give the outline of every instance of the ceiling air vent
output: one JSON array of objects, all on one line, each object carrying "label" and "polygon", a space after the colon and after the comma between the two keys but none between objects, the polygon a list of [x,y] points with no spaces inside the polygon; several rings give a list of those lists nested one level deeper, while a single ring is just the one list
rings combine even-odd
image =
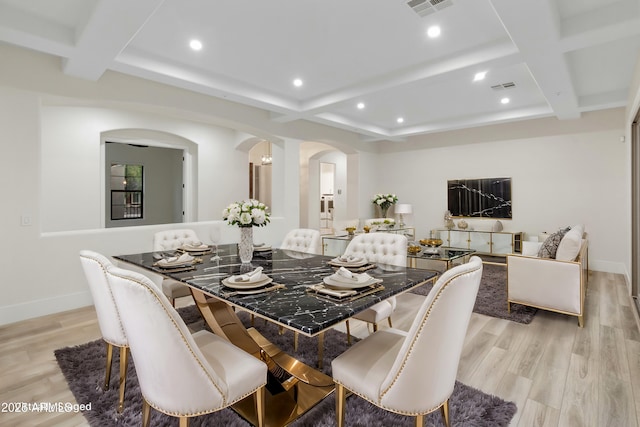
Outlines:
[{"label": "ceiling air vent", "polygon": [[412,10],[422,17],[429,15],[452,5],[454,0],[411,0],[406,3]]},{"label": "ceiling air vent", "polygon": [[491,89],[496,90],[501,90],[508,89],[512,88],[516,86],[514,82],[506,82],[508,83],[504,83],[496,85],[491,86]]}]

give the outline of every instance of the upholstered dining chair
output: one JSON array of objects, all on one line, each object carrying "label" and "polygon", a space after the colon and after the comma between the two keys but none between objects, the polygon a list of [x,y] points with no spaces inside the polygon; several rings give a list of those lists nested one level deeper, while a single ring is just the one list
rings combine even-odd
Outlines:
[{"label": "upholstered dining chair", "polygon": [[[349,255],[360,258],[364,258],[371,263],[377,263],[405,267],[407,260],[407,240],[406,236],[400,234],[380,232],[357,234],[350,242],[345,250],[344,255]],[[392,327],[391,316],[396,307],[396,298],[392,297],[356,314],[353,318],[373,324],[373,331],[377,331],[378,325],[382,320],[387,319],[390,327]],[[349,320],[346,321],[347,337],[348,343],[351,344],[351,338]]]},{"label": "upholstered dining chair", "polygon": [[[153,251],[159,252],[164,251],[171,251],[183,245],[201,241],[193,230],[189,229],[175,229],[156,232],[154,235],[153,246]],[[162,290],[174,307],[176,298],[191,296],[189,287],[173,279],[165,278],[162,283]]]},{"label": "upholstered dining chair", "polygon": [[346,389],[373,404],[390,412],[416,417],[415,426],[423,426],[425,415],[440,408],[445,426],[450,427],[449,400],[454,388],[460,358],[470,318],[477,294],[482,273],[482,260],[474,255],[468,263],[452,268],[441,275],[431,291],[425,298],[408,333],[391,328],[378,331],[360,341],[332,361],[333,378],[336,384],[336,413],[338,427],[344,426]]},{"label": "upholstered dining chair", "polygon": [[225,339],[205,330],[198,331],[192,335],[179,315],[166,298],[145,275],[112,266],[106,270],[109,284],[124,330],[128,339],[130,351],[134,361],[143,399],[143,426],[149,426],[151,407],[161,412],[179,418],[181,427],[188,426],[190,418],[218,411],[253,395],[258,425],[264,426],[264,388],[267,377],[267,367],[265,363],[235,346]]},{"label": "upholstered dining chair", "polygon": [[319,230],[309,229],[292,229],[286,234],[280,247],[280,249],[289,250],[314,254],[321,254],[320,245],[320,234]]},{"label": "upholstered dining chair", "polygon": [[116,307],[108,285],[106,270],[113,265],[109,259],[98,253],[83,249],[80,253],[80,259],[93,299],[98,320],[98,324],[103,338],[107,346],[106,371],[103,389],[107,390],[109,386],[112,365],[113,351],[114,346],[119,349],[120,361],[119,400],[117,409],[120,414],[124,408],[125,385],[128,360],[128,342],[118,315]]}]

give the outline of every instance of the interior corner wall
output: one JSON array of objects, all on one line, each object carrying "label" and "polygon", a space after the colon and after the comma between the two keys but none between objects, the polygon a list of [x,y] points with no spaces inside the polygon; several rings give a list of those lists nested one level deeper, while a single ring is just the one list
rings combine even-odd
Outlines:
[{"label": "interior corner wall", "polygon": [[[46,95],[0,85],[0,127],[3,132],[0,142],[0,186],[7,202],[0,211],[0,222],[6,244],[0,247],[0,266],[3,272],[3,283],[18,284],[4,287],[0,310],[0,325],[89,305],[92,299],[78,260],[79,249],[90,249],[108,255],[151,251],[154,232],[175,227],[175,224],[105,229],[100,225],[101,209],[101,133],[113,129],[149,129],[178,135],[197,144],[195,172],[198,183],[195,192],[198,222],[181,223],[180,227],[193,228],[202,240],[207,241],[211,222],[221,223],[221,212],[229,202],[248,197],[247,153],[236,149],[233,143],[236,131],[230,129],[137,110],[69,105],[42,105]],[[256,229],[255,240],[276,246],[288,225],[285,217],[273,218],[270,226]],[[222,243],[239,241],[238,228],[224,225]],[[288,184],[273,190],[280,192],[290,191]],[[24,254],[38,254],[38,264],[34,269],[34,258]],[[298,191],[297,182],[290,184]]]}]

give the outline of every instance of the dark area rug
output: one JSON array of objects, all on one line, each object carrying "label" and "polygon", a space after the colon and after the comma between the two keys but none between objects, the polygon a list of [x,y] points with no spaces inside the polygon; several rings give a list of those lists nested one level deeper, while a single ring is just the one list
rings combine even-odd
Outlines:
[{"label": "dark area rug", "polygon": [[[507,274],[506,265],[483,264],[483,272],[477,298],[473,311],[480,314],[525,324],[529,324],[533,319],[538,309],[532,307],[516,304],[511,304],[511,313],[508,312],[507,305]],[[426,284],[410,292],[421,295],[427,295],[432,288],[432,284]]]},{"label": "dark area rug", "polygon": [[[106,360],[104,341],[97,340],[79,346],[63,348],[55,351],[58,363],[78,403],[91,403],[91,410],[83,412],[92,427],[112,426],[139,426],[141,422],[141,412],[142,400],[132,359],[127,374],[125,409],[122,415],[118,416],[115,409],[118,397],[118,352],[114,350],[114,364],[109,391],[101,391]],[[451,425],[471,427],[492,427],[507,426],[517,410],[516,405],[457,382],[450,403]],[[382,410],[355,396],[347,398],[346,417],[346,426],[414,426],[414,418],[393,414]],[[317,338],[300,337],[298,352],[293,352],[293,335],[290,331],[280,335],[275,325],[257,319],[255,327],[269,340],[305,363],[314,366],[317,358]],[[335,426],[335,401],[333,393],[295,422],[291,426]],[[250,425],[229,408],[215,413],[191,419],[191,426],[247,426]],[[325,334],[324,373],[331,375],[331,360],[346,350],[346,334],[331,330]],[[205,326],[194,305],[178,310],[187,323],[194,331]],[[177,426],[178,420],[152,410],[151,426]],[[425,426],[443,426],[439,411],[438,411],[427,416]],[[248,326],[248,316],[244,313],[239,313],[244,323]]]}]

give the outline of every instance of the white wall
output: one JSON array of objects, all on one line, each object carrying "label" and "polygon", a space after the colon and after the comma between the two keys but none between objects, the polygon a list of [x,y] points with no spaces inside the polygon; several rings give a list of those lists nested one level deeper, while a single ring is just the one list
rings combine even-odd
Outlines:
[{"label": "white wall", "polygon": [[[629,271],[629,175],[627,146],[618,142],[625,129],[623,109],[585,114],[577,121],[539,120],[410,138],[406,143],[364,143],[353,134],[314,124],[273,122],[259,110],[109,72],[97,82],[87,82],[62,75],[58,60],[30,52],[0,46],[4,66],[0,67],[0,182],[4,197],[0,217],[4,245],[0,246],[3,297],[0,307],[0,325],[92,303],[76,254],[84,247],[108,254],[131,253],[151,250],[153,232],[172,225],[107,230],[100,228],[100,202],[96,190],[100,184],[100,134],[115,129],[149,129],[179,136],[195,144],[193,176],[195,219],[181,226],[193,228],[206,242],[211,221],[219,220],[224,206],[248,195],[246,136],[236,129],[274,141],[273,212],[272,224],[255,230],[255,241],[278,245],[287,230],[298,226],[300,215],[301,140],[328,142],[346,154],[346,217],[367,218],[374,214],[371,198],[377,192],[396,192],[402,202],[412,203],[419,237],[441,224],[446,204],[446,180],[450,178],[508,176],[514,178],[514,220],[504,223],[507,229],[534,233],[577,222],[584,222],[591,237],[590,268],[612,271]],[[86,209],[74,217],[74,224],[50,217],[51,207],[66,206],[66,199],[50,198],[50,184],[69,178],[69,170],[55,165],[56,159],[65,162],[70,155],[76,158],[85,178],[80,192],[87,201]],[[224,226],[223,242],[236,242],[240,236],[237,228]],[[51,102],[54,95],[69,97]],[[20,225],[23,217],[30,225]]]},{"label": "white wall", "polygon": [[[444,227],[443,215],[447,207],[447,179],[512,177],[513,220],[501,220],[506,231],[520,231],[534,236],[543,231],[554,231],[561,227],[581,223],[585,224],[589,237],[589,265],[592,269],[627,274],[631,271],[628,262],[628,199],[630,179],[627,168],[627,146],[619,140],[624,133],[622,108],[614,112],[617,124],[615,129],[608,129],[609,125],[583,133],[534,137],[527,137],[526,124],[521,124],[522,137],[504,140],[496,134],[496,141],[445,147],[424,148],[416,147],[405,151],[387,152],[380,158],[379,173],[384,183],[383,192],[395,192],[401,201],[413,205],[413,217],[418,237],[428,236],[429,229]],[[467,220],[472,228],[489,230],[494,221],[486,219]],[[590,115],[582,120],[599,120]],[[608,112],[601,115],[612,115]]]},{"label": "white wall", "polygon": [[[238,150],[234,143],[235,131],[217,126],[191,122],[162,115],[121,109],[68,106],[42,107],[43,95],[0,86],[0,127],[3,133],[0,148],[2,188],[4,199],[0,220],[5,244],[0,247],[0,267],[2,271],[3,297],[0,307],[0,324],[7,323],[91,304],[91,298],[77,258],[80,249],[91,249],[109,255],[150,251],[153,234],[158,230],[177,227],[173,225],[130,227],[122,229],[101,229],[101,162],[100,133],[113,129],[136,128],[168,132],[195,142],[198,146],[195,169],[197,182],[197,222],[176,225],[195,229],[205,242],[208,238],[208,223],[221,218],[222,209],[231,202],[248,196],[247,151]],[[268,227],[255,229],[255,241],[278,245],[288,228],[287,220],[276,215]],[[223,242],[230,243],[238,241],[239,233],[236,227],[224,226]],[[284,176],[280,176],[278,192],[286,192]],[[23,215],[31,225],[20,226]],[[291,183],[297,195],[297,180]],[[74,191],[69,191],[68,183],[73,183]],[[76,210],[77,200],[83,201]]]}]

